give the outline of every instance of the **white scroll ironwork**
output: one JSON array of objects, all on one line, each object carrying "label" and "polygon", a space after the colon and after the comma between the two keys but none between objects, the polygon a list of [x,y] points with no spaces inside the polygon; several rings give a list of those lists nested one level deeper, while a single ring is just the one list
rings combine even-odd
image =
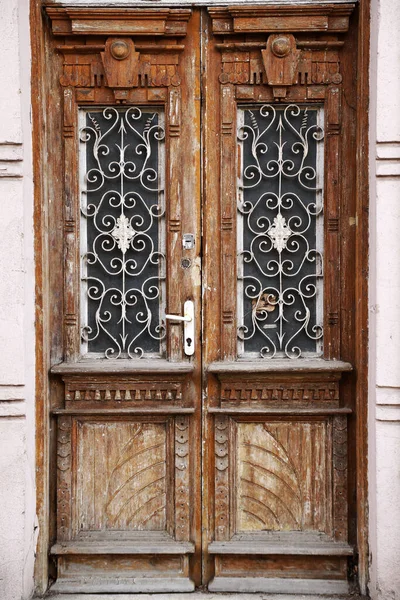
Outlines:
[{"label": "white scroll ironwork", "polygon": [[163,143],[165,136],[162,113],[157,109],[141,109],[134,107],[121,109],[109,108],[81,112],[80,144],[81,198],[81,311],[82,353],[100,355],[109,358],[130,358],[161,355],[166,328],[161,319],[165,274],[165,216],[163,178]]},{"label": "white scroll ironwork", "polygon": [[269,105],[239,109],[238,136],[241,160],[238,193],[238,335],[239,356],[281,357],[294,358],[320,355],[322,351],[323,329],[322,323],[323,283],[323,194],[322,186],[323,170],[323,112],[320,108],[291,105],[285,107]]}]

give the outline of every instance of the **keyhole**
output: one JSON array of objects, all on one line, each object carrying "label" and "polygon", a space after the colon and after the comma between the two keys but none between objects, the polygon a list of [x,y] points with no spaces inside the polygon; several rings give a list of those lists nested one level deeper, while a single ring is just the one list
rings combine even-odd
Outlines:
[{"label": "keyhole", "polygon": [[192,339],[191,338],[187,338],[186,341],[187,346],[190,347],[192,343]]}]

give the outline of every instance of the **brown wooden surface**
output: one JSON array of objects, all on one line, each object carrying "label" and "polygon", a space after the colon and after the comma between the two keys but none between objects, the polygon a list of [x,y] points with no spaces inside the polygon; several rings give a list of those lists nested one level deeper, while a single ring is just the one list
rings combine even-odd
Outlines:
[{"label": "brown wooden surface", "polygon": [[[196,343],[200,347],[200,158],[197,150],[201,120],[199,119],[199,35],[198,12],[187,25],[191,10],[109,11],[94,14],[90,10],[76,11],[48,8],[56,38],[48,55],[57,65],[55,87],[63,100],[55,119],[50,122],[56,131],[56,123],[63,122],[64,142],[60,151],[65,160],[62,198],[66,198],[50,216],[53,229],[64,212],[64,237],[55,242],[60,257],[64,254],[64,303],[55,303],[53,326],[59,326],[62,306],[64,312],[64,331],[60,354],[53,354],[52,379],[58,395],[53,395],[53,414],[58,418],[57,471],[57,531],[52,536],[54,556],[59,556],[58,590],[85,590],[89,573],[94,576],[92,589],[108,585],[116,576],[125,589],[135,591],[142,577],[148,577],[139,562],[149,561],[148,555],[157,555],[157,539],[152,546],[142,534],[168,534],[171,542],[161,543],[159,552],[180,554],[180,570],[163,561],[164,589],[193,590],[193,582],[200,584],[199,352],[190,360],[183,354],[183,324],[168,323],[168,363],[165,359],[136,361],[79,360],[79,205],[77,178],[77,108],[95,103],[105,106],[126,102],[164,106],[166,120],[167,313],[182,313],[184,300],[193,299],[196,308]],[[91,550],[111,556],[123,552],[128,556],[134,542],[137,554],[143,555],[131,563],[131,574],[124,579],[123,559],[110,559],[107,585],[104,579],[104,561],[90,559]],[[193,232],[197,240],[193,250],[182,250],[183,232]],[[113,43],[127,49],[127,63],[114,61]],[[135,40],[111,34],[136,32]],[[76,560],[64,558],[63,543],[68,542],[68,556],[76,556]],[[180,259],[190,259],[192,268],[183,270]],[[186,555],[195,551],[197,557],[189,563]],[[91,39],[86,36],[96,34],[107,36]],[[155,37],[169,36],[161,44]]]},{"label": "brown wooden surface", "polygon": [[358,373],[355,391],[356,424],[354,434],[357,441],[355,466],[356,480],[356,499],[354,508],[357,518],[358,573],[361,593],[366,595],[367,591],[369,562],[368,527],[368,404],[366,400],[368,393],[368,304],[365,300],[368,296],[369,201],[369,154],[368,150],[369,140],[369,121],[368,117],[370,89],[369,84],[370,30],[371,0],[364,0],[359,7],[357,26],[358,32],[357,61],[357,117],[356,140],[357,153],[356,170],[356,212],[358,219],[357,226],[358,232],[355,251],[356,259],[356,282],[355,361]]},{"label": "brown wooden surface", "polygon": [[[236,97],[236,104],[279,102],[323,105],[325,110],[325,210],[324,307],[325,335],[324,360],[306,361],[251,361],[230,359],[226,339],[228,312],[233,301],[229,256],[235,253],[236,236],[226,216],[226,189],[236,196],[236,182],[233,173],[231,183],[222,180],[230,175],[237,154],[232,152],[231,165],[221,164],[220,181],[212,170],[205,168],[205,213],[204,222],[205,256],[205,351],[204,355],[206,415],[204,429],[206,441],[203,473],[209,473],[204,514],[209,532],[206,541],[215,560],[206,557],[204,571],[206,580],[216,574],[212,589],[241,591],[240,578],[250,577],[246,557],[249,543],[235,537],[244,531],[260,536],[266,531],[297,532],[296,545],[299,552],[306,552],[307,536],[313,530],[323,532],[335,543],[347,542],[348,453],[346,412],[354,408],[353,375],[347,373],[354,367],[353,321],[350,315],[354,296],[354,261],[349,258],[353,251],[354,233],[348,226],[352,203],[347,197],[354,195],[354,180],[355,146],[354,129],[347,127],[351,112],[343,104],[342,81],[353,68],[354,52],[344,53],[342,37],[319,38],[318,33],[324,26],[332,32],[347,32],[352,5],[342,7],[303,7],[285,7],[281,14],[275,7],[258,7],[250,12],[246,7],[210,8],[212,34],[207,33],[205,56],[205,165],[217,164],[220,155],[224,160],[227,135],[230,131],[227,98]],[[234,572],[219,572],[218,544],[230,545],[233,539],[237,558]],[[286,58],[276,57],[272,45],[278,33],[302,30],[300,38],[281,35],[279,43],[287,46]],[[264,47],[254,34],[276,32]],[[219,223],[214,212],[219,190],[221,211]],[[317,576],[328,581],[331,577],[328,569]],[[345,569],[342,561],[340,578],[345,579]],[[219,301],[221,306],[220,314],[213,309]],[[341,269],[342,260],[346,262],[346,270]],[[356,453],[354,443],[349,452]]]},{"label": "brown wooden surface", "polygon": [[[366,181],[361,175],[366,156],[367,35],[361,34],[357,51],[357,18],[348,19],[354,5],[256,7],[213,8],[209,11],[172,9],[48,9],[55,39],[42,19],[39,2],[32,1],[35,27],[44,34],[35,41],[34,126],[37,135],[35,217],[38,290],[37,318],[38,404],[38,503],[41,527],[37,565],[37,589],[44,592],[48,575],[47,554],[49,543],[58,557],[60,581],[77,591],[89,572],[99,578],[88,591],[106,590],[105,578],[121,578],[125,591],[134,590],[132,578],[160,574],[164,587],[185,585],[183,580],[206,584],[217,574],[235,586],[240,578],[288,578],[342,580],[346,577],[347,540],[359,547],[362,586],[366,576],[366,403]],[[167,312],[181,314],[185,298],[196,301],[196,358],[190,361],[183,355],[182,324],[168,325],[168,357],[175,363],[135,368],[70,361],[79,357],[78,198],[73,172],[76,159],[76,107],[123,102],[165,106],[166,119],[167,188]],[[307,365],[236,362],[236,106],[274,101],[324,104],[326,117],[325,161],[325,360]],[[273,558],[246,558],[248,543],[241,532],[264,536],[266,529],[292,533],[297,554],[306,553],[309,533],[318,532],[330,537],[312,541],[323,558],[315,562],[288,554],[276,540],[268,542],[280,550]],[[138,536],[144,552],[131,562],[128,543],[144,529],[190,547],[174,546],[173,556],[148,560],[149,546]],[[126,36],[134,42],[134,77],[122,66],[112,73],[107,40]],[[288,35],[293,55],[283,74],[269,54],[268,33]],[[358,50],[364,104],[354,119],[355,67]],[[45,168],[41,148],[58,148],[67,165],[62,174],[54,151]],[[47,427],[51,409],[58,420],[58,448]],[[195,249],[182,252],[182,233],[195,233]],[[48,504],[55,506],[55,470],[58,474],[58,508],[47,521]],[[200,290],[203,277],[203,345],[200,339]],[[127,555],[121,558],[121,545],[113,537],[113,530],[121,532]],[[368,31],[366,2],[361,9],[362,31]],[[235,544],[228,558],[217,544]],[[191,259],[191,269],[181,268],[181,258]],[[203,361],[203,394],[200,390],[200,357]],[[48,88],[51,111],[43,110]],[[98,559],[90,558],[89,546],[101,554]],[[62,543],[68,543],[68,559],[63,556]],[[202,140],[200,136],[200,102],[202,97]],[[55,366],[49,383],[46,376],[50,365]],[[85,551],[78,537],[87,534]],[[60,272],[64,271],[64,293],[60,285]],[[203,221],[200,229],[200,199],[203,207]]]}]

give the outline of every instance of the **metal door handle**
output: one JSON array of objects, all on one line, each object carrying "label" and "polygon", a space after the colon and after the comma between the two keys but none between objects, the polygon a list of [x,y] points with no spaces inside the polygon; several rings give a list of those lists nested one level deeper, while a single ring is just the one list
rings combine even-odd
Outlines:
[{"label": "metal door handle", "polygon": [[184,351],[187,356],[192,356],[194,353],[195,328],[194,311],[194,302],[190,300],[186,300],[184,304],[184,315],[175,315],[165,314],[165,319],[180,322],[184,322]]},{"label": "metal door handle", "polygon": [[190,322],[192,320],[191,317],[187,316],[165,314],[165,318],[169,320],[178,321]]}]

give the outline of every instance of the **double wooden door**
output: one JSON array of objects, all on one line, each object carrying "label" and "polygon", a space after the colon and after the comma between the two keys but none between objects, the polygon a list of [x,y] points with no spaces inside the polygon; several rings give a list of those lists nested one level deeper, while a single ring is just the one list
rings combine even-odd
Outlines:
[{"label": "double wooden door", "polygon": [[65,276],[62,302],[63,361],[52,366],[55,399],[52,410],[57,426],[57,522],[52,553],[58,565],[57,590],[69,592],[187,592],[202,584],[215,591],[346,592],[348,559],[354,552],[348,541],[348,478],[347,421],[352,409],[352,345],[340,337],[353,326],[340,318],[352,301],[340,296],[353,269],[348,263],[352,233],[343,227],[351,207],[352,175],[342,168],[353,152],[350,109],[343,101],[344,91],[353,89],[351,62],[344,50],[352,5],[190,9],[112,9],[48,7],[62,98],[63,154],[63,248],[58,257]]}]

